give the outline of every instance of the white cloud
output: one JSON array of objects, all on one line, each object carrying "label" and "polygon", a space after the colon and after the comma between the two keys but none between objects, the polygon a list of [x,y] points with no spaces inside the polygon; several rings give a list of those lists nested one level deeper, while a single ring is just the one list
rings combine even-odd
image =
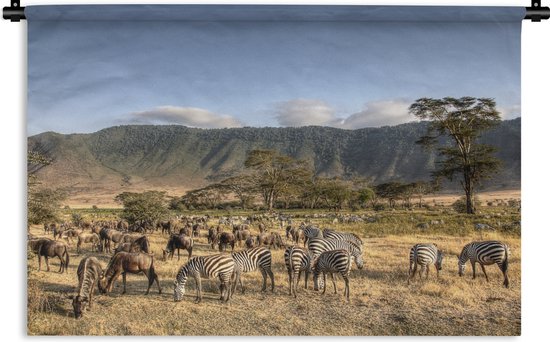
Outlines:
[{"label": "white cloud", "polygon": [[214,113],[204,109],[191,107],[164,106],[160,106],[147,111],[130,113],[132,123],[149,124],[178,124],[191,127],[210,128],[243,127],[242,123],[234,117],[227,115],[222,115]]},{"label": "white cloud", "polygon": [[285,102],[279,103],[275,110],[275,117],[279,125],[292,127],[313,125],[328,126],[339,128],[352,129],[356,129],[368,127],[378,127],[388,125],[395,125],[413,121],[414,117],[407,112],[411,101],[401,99],[367,102],[362,111],[352,114],[347,117],[337,117],[335,109],[328,104],[320,100],[308,99],[295,99]]},{"label": "white cloud", "polygon": [[323,126],[333,126],[336,120],[334,109],[324,102],[319,100],[311,99],[303,99],[299,98],[277,104],[275,111],[275,117],[280,126],[293,127],[316,125]]},{"label": "white cloud", "polygon": [[395,99],[393,100],[375,101],[366,103],[365,107],[362,111],[355,113],[344,119],[341,128],[354,129],[368,127],[375,127],[396,125],[408,122],[413,121],[414,117],[407,111],[411,103],[408,101],[401,99]]},{"label": "white cloud", "polygon": [[516,118],[520,116],[521,116],[521,107],[518,103],[517,105],[513,105],[505,107],[497,107],[497,109],[501,114],[501,118],[505,120],[510,119]]}]

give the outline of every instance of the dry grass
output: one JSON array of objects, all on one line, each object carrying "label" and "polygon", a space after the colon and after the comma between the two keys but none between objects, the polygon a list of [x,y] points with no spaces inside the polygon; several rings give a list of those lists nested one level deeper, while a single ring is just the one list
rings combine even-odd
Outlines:
[{"label": "dry grass", "polygon": [[[364,256],[366,268],[360,271],[353,267],[351,281],[351,302],[347,303],[343,297],[343,282],[338,279],[339,294],[333,295],[331,284],[324,296],[310,289],[304,290],[302,281],[297,300],[288,296],[288,287],[282,249],[273,251],[275,280],[275,293],[261,293],[261,276],[259,272],[244,275],[246,294],[236,293],[230,303],[219,303],[218,282],[213,280],[203,280],[204,298],[202,304],[194,304],[195,284],[191,279],[183,302],[173,303],[172,286],[178,268],[187,261],[186,252],[182,260],[160,261],[161,251],[167,238],[158,233],[151,235],[152,247],[156,257],[155,265],[164,291],[160,296],[154,286],[150,295],[145,296],[146,280],[143,276],[128,275],[128,293],[121,296],[122,284],[120,278],[111,294],[95,296],[95,306],[78,321],[73,318],[71,302],[67,297],[77,287],[76,268],[82,256],[92,253],[75,254],[75,245],[71,246],[71,263],[68,273],[38,272],[36,256],[28,261],[29,274],[28,333],[32,335],[519,335],[521,326],[520,277],[521,246],[519,238],[498,233],[486,234],[485,238],[497,238],[509,244],[512,252],[510,270],[511,288],[506,290],[502,285],[502,277],[496,266],[487,267],[491,282],[487,283],[483,278],[472,279],[469,265],[466,277],[458,278],[456,257],[465,243],[478,239],[479,235],[455,236],[435,233],[430,235],[411,233],[400,235],[389,235],[366,238]],[[440,278],[436,280],[433,268],[428,280],[416,280],[407,286],[408,252],[412,244],[425,241],[435,242],[442,248],[446,256]],[[215,253],[206,245],[206,238],[201,236],[196,245],[195,255],[203,255]],[[109,257],[98,253],[98,257],[105,266]],[[361,231],[361,224],[351,225],[348,230]],[[30,230],[34,235],[42,235],[38,226]],[[58,261],[51,262],[53,272],[58,266]],[[346,229],[346,225],[339,225],[339,229]]]}]

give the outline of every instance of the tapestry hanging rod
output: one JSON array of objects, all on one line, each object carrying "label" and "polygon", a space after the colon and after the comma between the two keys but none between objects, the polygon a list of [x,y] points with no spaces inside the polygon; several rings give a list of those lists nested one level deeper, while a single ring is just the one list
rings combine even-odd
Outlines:
[{"label": "tapestry hanging rod", "polygon": [[[541,7],[541,0],[531,0],[531,6],[526,8],[526,14],[524,18],[526,20],[530,20],[533,22],[539,22],[542,20],[548,20],[550,17],[550,7]],[[20,0],[11,0],[11,7],[3,7],[3,19],[12,21],[13,22],[18,22],[26,19],[25,12],[25,7],[21,7]]]}]

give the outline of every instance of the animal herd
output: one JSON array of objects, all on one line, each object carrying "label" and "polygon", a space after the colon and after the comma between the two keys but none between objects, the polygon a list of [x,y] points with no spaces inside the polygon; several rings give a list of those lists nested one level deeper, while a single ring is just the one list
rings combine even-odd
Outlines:
[{"label": "animal herd", "polygon": [[[38,257],[39,272],[43,257],[49,272],[49,258],[57,257],[60,261],[60,274],[67,270],[70,261],[68,247],[73,237],[77,239],[76,252],[81,253],[85,244],[89,244],[92,252],[114,253],[105,269],[95,256],[86,256],[81,260],[77,270],[78,286],[75,295],[71,296],[75,318],[81,317],[84,310],[92,307],[94,288],[98,287],[100,293],[110,293],[116,280],[122,275],[123,293],[126,293],[126,274],[143,274],[148,280],[147,295],[155,282],[159,293],[162,293],[147,233],[160,229],[162,234],[168,234],[166,245],[162,252],[162,261],[173,258],[175,253],[180,261],[180,249],[187,252],[187,262],[178,269],[173,285],[173,299],[177,302],[183,300],[187,283],[192,277],[196,284],[196,303],[202,300],[202,278],[219,280],[220,300],[229,302],[239,285],[241,293],[245,292],[241,274],[259,270],[263,279],[261,290],[266,292],[269,278],[271,293],[275,288],[271,249],[284,248],[284,260],[288,278],[288,294],[296,298],[300,277],[304,275],[304,287],[308,289],[308,278],[312,273],[314,290],[326,293],[328,276],[333,284],[334,293],[338,293],[334,274],[340,274],[345,284],[344,296],[349,302],[351,269],[354,263],[359,271],[364,268],[363,256],[364,242],[358,235],[327,228],[323,229],[303,222],[298,228],[288,224],[286,231],[286,245],[279,233],[275,231],[269,232],[264,223],[258,223],[259,234],[255,237],[250,230],[251,224],[233,224],[232,231],[223,231],[222,224],[214,228],[206,225],[208,217],[164,221],[149,226],[150,232],[142,225],[135,225],[131,232],[128,224],[122,221],[117,222],[88,224],[79,230],[61,225],[44,225],[44,231],[53,233],[53,239],[29,236],[28,246]],[[458,257],[458,274],[463,277],[467,261],[471,263],[474,280],[476,276],[476,264],[479,263],[487,281],[489,280],[484,266],[497,264],[503,275],[505,287],[509,287],[508,268],[510,252],[508,245],[498,241],[483,241],[466,244]],[[436,244],[423,243],[412,246],[409,255],[408,284],[414,278],[419,268],[419,277],[428,277],[430,266],[434,267],[438,276],[443,264],[443,254]],[[206,231],[207,244],[213,249],[217,247],[219,254],[192,257],[194,244],[201,235],[201,231]],[[235,252],[235,247],[245,243],[245,248]]]}]

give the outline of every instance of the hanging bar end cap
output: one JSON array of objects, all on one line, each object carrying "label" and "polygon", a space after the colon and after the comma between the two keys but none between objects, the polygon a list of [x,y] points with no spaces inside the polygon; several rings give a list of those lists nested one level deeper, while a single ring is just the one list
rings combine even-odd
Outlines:
[{"label": "hanging bar end cap", "polygon": [[548,7],[542,7],[541,4],[541,0],[532,0],[531,3],[531,7],[527,7],[526,10],[526,15],[524,19],[530,20],[533,22],[541,22],[541,20],[546,20],[550,19],[550,8]]},{"label": "hanging bar end cap", "polygon": [[11,6],[9,7],[4,7],[3,10],[3,19],[8,20],[12,22],[18,22],[21,20],[25,20],[26,18],[24,11],[25,7],[21,7],[20,2],[20,0],[11,0]]}]

